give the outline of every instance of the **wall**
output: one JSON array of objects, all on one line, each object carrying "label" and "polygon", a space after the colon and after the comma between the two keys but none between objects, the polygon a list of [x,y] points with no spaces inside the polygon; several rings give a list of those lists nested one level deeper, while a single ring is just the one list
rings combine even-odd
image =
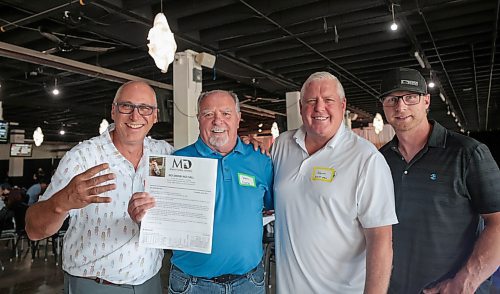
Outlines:
[{"label": "wall", "polygon": [[[10,168],[18,169],[21,168],[21,170],[15,172],[16,176],[10,176],[8,180],[10,184],[28,188],[30,186],[34,183],[33,175],[40,166],[45,172],[47,177],[50,179],[52,170],[56,167],[62,157],[74,144],[54,142],[44,143],[40,147],[33,146],[33,152],[31,157],[22,157],[10,158],[10,143],[6,144],[0,144],[0,183],[5,183]],[[13,165],[13,161],[17,163]],[[22,164],[18,164],[20,160]]]}]

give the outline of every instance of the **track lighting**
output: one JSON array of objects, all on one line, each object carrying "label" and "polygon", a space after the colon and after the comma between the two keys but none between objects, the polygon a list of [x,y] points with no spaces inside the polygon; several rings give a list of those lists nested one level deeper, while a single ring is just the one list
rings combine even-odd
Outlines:
[{"label": "track lighting", "polygon": [[398,28],[398,26],[396,22],[395,21],[395,17],[394,6],[397,4],[392,3],[391,5],[392,19],[393,21],[390,27],[390,28],[392,31],[396,31]]},{"label": "track lighting", "polygon": [[57,86],[57,78],[55,78],[54,83],[54,87],[52,91],[52,94],[56,96],[60,94],[60,91]]},{"label": "track lighting", "polygon": [[419,64],[422,68],[425,68],[425,64],[423,60],[418,51],[416,51],[415,50],[414,55],[417,60]]},{"label": "track lighting", "polygon": [[439,96],[444,103],[446,100],[446,99],[443,93],[439,93]]}]

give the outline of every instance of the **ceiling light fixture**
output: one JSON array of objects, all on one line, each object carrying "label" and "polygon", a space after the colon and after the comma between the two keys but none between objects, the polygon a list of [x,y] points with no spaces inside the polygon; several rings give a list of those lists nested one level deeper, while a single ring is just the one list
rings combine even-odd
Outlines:
[{"label": "ceiling light fixture", "polygon": [[148,54],[154,59],[156,66],[160,69],[162,73],[166,73],[168,69],[169,64],[173,62],[177,48],[173,33],[170,29],[168,22],[165,15],[161,12],[155,16],[153,27],[150,30],[148,34],[147,40],[151,41],[147,45],[149,49]]},{"label": "ceiling light fixture", "polygon": [[59,132],[60,135],[65,135],[65,130],[63,129],[62,128]]},{"label": "ceiling light fixture", "polygon": [[439,96],[444,103],[446,100],[446,99],[443,93],[442,94],[440,91]]},{"label": "ceiling light fixture", "polygon": [[99,129],[99,134],[102,134],[109,126],[109,122],[104,118],[103,118],[100,124]]},{"label": "ceiling light fixture", "polygon": [[40,127],[37,127],[33,133],[33,139],[36,147],[40,146],[43,143],[44,137],[43,133]]},{"label": "ceiling light fixture", "polygon": [[395,4],[393,2],[391,5],[392,19],[393,21],[390,27],[392,31],[396,31],[398,28],[398,26],[396,22],[395,21],[395,15],[394,8]]},{"label": "ceiling light fixture", "polygon": [[373,120],[373,124],[374,130],[377,135],[383,131],[384,123],[382,117],[380,113],[376,113],[376,114]]},{"label": "ceiling light fixture", "polygon": [[278,137],[280,133],[279,130],[278,126],[276,122],[273,122],[271,129],[271,133],[273,138],[273,140]]},{"label": "ceiling light fixture", "polygon": [[52,94],[56,96],[60,94],[60,91],[57,86],[57,78],[55,78],[54,83],[54,87],[52,91]]},{"label": "ceiling light fixture", "polygon": [[425,64],[421,56],[420,55],[420,54],[417,50],[416,52],[415,50],[414,55],[418,62],[421,67],[422,68],[426,68]]},{"label": "ceiling light fixture", "polygon": [[429,89],[430,88],[434,88],[435,87],[435,83],[431,80],[428,84]]},{"label": "ceiling light fixture", "polygon": [[263,124],[264,123],[259,123],[258,126],[260,128],[262,128]]}]

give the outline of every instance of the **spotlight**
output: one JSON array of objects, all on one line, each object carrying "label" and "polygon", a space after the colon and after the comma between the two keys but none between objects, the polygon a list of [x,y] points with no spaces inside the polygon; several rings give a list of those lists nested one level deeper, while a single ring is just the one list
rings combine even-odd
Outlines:
[{"label": "spotlight", "polygon": [[65,132],[62,128],[59,132],[60,135],[64,135],[65,133]]},{"label": "spotlight", "polygon": [[258,126],[260,128],[264,127],[263,126],[263,123],[259,123]]},{"label": "spotlight", "polygon": [[415,50],[414,55],[418,62],[421,67],[421,68],[425,68],[425,64],[423,60],[418,51],[416,51]]},{"label": "spotlight", "polygon": [[431,80],[428,84],[429,89],[430,88],[434,88],[435,87],[435,83],[432,81]]},{"label": "spotlight", "polygon": [[446,99],[443,93],[439,93],[439,96],[444,103],[446,100]]},{"label": "spotlight", "polygon": [[396,31],[398,28],[398,26],[396,22],[395,21],[395,15],[394,8],[395,4],[393,2],[391,5],[392,19],[393,21],[390,27],[392,31]]},{"label": "spotlight", "polygon": [[57,86],[57,78],[55,78],[54,83],[54,87],[52,91],[52,94],[56,96],[60,94],[60,91]]}]

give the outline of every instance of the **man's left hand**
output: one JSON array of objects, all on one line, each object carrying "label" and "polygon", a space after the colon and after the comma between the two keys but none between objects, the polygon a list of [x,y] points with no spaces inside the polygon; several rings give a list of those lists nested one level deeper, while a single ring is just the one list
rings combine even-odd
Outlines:
[{"label": "man's left hand", "polygon": [[254,148],[255,151],[260,150],[262,154],[267,154],[265,155],[270,156],[269,148],[261,141],[257,140],[254,136],[243,136],[245,137],[241,137],[242,141],[246,144],[252,144]]},{"label": "man's left hand", "polygon": [[475,292],[475,287],[469,283],[465,283],[464,281],[460,280],[455,277],[454,279],[450,279],[442,281],[432,288],[422,290],[424,294],[437,294],[435,293],[444,294],[471,294]]}]

